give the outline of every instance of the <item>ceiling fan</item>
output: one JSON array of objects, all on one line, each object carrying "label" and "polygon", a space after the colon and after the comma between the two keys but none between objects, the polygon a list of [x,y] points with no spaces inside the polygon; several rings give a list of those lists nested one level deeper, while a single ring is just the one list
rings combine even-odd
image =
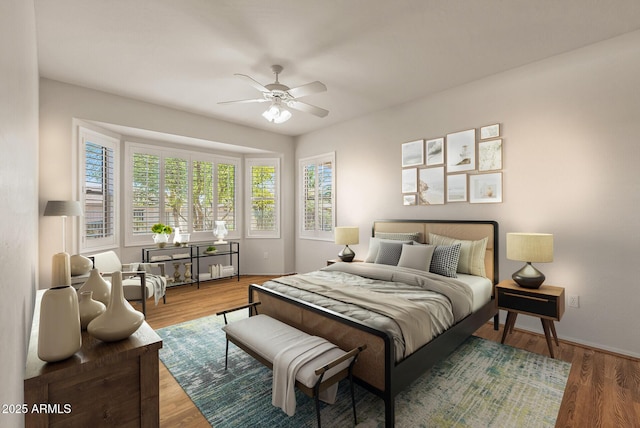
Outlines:
[{"label": "ceiling fan", "polygon": [[287,86],[280,83],[278,77],[284,68],[279,65],[272,65],[271,68],[276,77],[274,83],[263,85],[249,76],[242,74],[234,74],[244,80],[252,86],[262,92],[262,98],[232,101],[219,102],[218,104],[251,103],[257,103],[270,102],[269,108],[262,114],[268,121],[276,123],[282,123],[286,121],[291,117],[291,113],[286,107],[321,117],[327,116],[329,112],[328,110],[299,101],[298,98],[326,91],[327,89],[323,83],[316,81],[293,88]]}]

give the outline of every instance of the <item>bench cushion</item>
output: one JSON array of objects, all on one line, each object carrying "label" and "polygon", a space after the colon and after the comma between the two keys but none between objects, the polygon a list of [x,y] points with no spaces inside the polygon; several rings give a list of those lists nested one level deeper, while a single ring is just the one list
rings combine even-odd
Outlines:
[{"label": "bench cushion", "polygon": [[[258,315],[232,322],[222,328],[229,337],[240,342],[269,362],[273,363],[276,354],[286,347],[296,343],[301,339],[309,336],[308,334],[266,315]],[[296,379],[309,388],[313,388],[318,378],[314,371],[346,353],[339,348],[334,348],[307,363],[298,371]],[[330,377],[349,366],[349,359],[326,372],[323,379]]]}]

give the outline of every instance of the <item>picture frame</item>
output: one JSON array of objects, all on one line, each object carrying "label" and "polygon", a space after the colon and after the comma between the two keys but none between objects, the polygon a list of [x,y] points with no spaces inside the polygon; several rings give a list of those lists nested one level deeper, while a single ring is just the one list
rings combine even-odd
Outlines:
[{"label": "picture frame", "polygon": [[417,168],[402,169],[402,193],[413,193],[417,192],[418,188],[417,175],[418,175]]},{"label": "picture frame", "polygon": [[466,130],[446,135],[446,166],[449,173],[454,172],[471,171],[476,169],[476,129]]},{"label": "picture frame", "polygon": [[498,170],[502,169],[502,139],[497,139],[493,140],[482,141],[478,143],[478,171],[483,171]]},{"label": "picture frame", "polygon": [[439,138],[431,139],[426,141],[426,165],[431,166],[444,164],[444,138]]},{"label": "picture frame", "polygon": [[467,174],[451,174],[447,176],[447,181],[446,185],[447,193],[447,203],[452,202],[466,202],[468,199],[468,183]]},{"label": "picture frame", "polygon": [[444,167],[436,167],[432,168],[423,168],[419,169],[418,188],[418,200],[420,205],[441,205],[445,203],[445,180]]},{"label": "picture frame", "polygon": [[403,195],[403,205],[406,206],[414,206],[418,204],[416,202],[417,200],[416,194],[405,194],[407,195]]},{"label": "picture frame", "polygon": [[417,166],[424,164],[424,140],[417,140],[402,144],[402,167]]},{"label": "picture frame", "polygon": [[469,203],[500,203],[503,201],[502,192],[502,172],[493,173],[475,174],[469,176]]},{"label": "picture frame", "polygon": [[480,140],[491,139],[495,138],[500,136],[500,124],[492,124],[494,125],[489,125],[481,127],[480,130]]}]

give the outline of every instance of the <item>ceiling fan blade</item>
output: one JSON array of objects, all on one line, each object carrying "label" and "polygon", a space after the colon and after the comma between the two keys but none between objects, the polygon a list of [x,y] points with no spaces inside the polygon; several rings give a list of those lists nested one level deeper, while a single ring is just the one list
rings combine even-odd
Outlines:
[{"label": "ceiling fan blade", "polygon": [[322,118],[327,116],[329,112],[328,110],[295,100],[292,100],[287,103],[288,106],[292,108],[297,110],[315,115]]},{"label": "ceiling fan blade", "polygon": [[249,76],[247,75],[235,73],[234,75],[239,77],[255,88],[262,92],[271,92],[266,87]]},{"label": "ceiling fan blade", "polygon": [[261,99],[252,99],[240,100],[230,101],[218,102],[218,104],[227,104],[246,103],[259,103],[268,101],[267,99],[263,98]]},{"label": "ceiling fan blade", "polygon": [[328,89],[324,84],[318,81],[310,83],[293,88],[292,88],[287,91],[291,96],[295,98],[302,97],[316,93],[324,92]]}]

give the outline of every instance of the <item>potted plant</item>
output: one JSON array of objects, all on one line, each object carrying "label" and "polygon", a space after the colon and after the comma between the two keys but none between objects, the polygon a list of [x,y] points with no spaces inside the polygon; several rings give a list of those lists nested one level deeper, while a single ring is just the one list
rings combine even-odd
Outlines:
[{"label": "potted plant", "polygon": [[217,250],[215,246],[208,246],[205,251],[205,253],[212,254],[217,252]]},{"label": "potted plant", "polygon": [[173,230],[170,226],[160,223],[152,225],[151,230],[154,234],[153,237],[154,241],[158,246],[160,248],[164,248],[167,242],[168,242],[169,234],[171,234]]}]

